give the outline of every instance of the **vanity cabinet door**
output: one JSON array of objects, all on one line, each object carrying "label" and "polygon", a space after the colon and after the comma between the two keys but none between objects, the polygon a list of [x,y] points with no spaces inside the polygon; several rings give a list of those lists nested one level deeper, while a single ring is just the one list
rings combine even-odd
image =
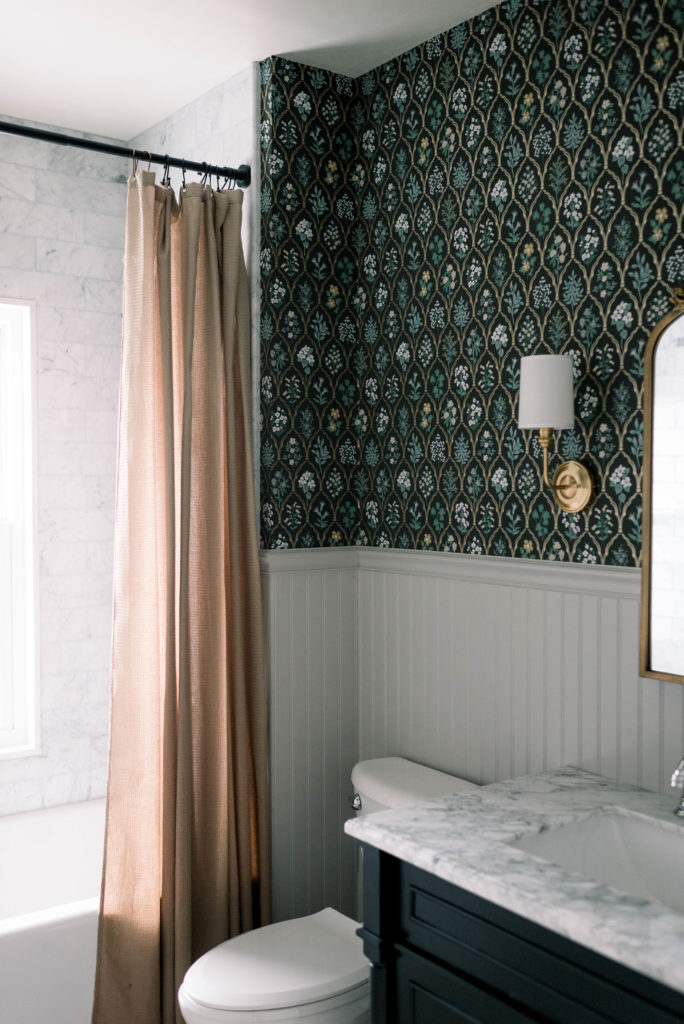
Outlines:
[{"label": "vanity cabinet door", "polygon": [[523,1024],[684,1024],[684,995],[490,902],[371,847],[364,848],[364,926],[360,931],[366,955],[372,964],[371,979],[372,1024]]},{"label": "vanity cabinet door", "polygon": [[528,1024],[539,1019],[512,1007],[500,999],[464,978],[400,947],[396,961],[398,1024],[479,1024]]}]

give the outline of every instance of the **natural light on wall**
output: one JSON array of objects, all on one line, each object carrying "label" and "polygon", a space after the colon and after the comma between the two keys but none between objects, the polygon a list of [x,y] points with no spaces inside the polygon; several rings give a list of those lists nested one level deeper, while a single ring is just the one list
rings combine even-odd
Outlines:
[{"label": "natural light on wall", "polygon": [[35,474],[34,443],[34,344],[31,306],[12,302],[0,303],[0,758],[35,752],[38,746],[36,591],[34,489]]}]

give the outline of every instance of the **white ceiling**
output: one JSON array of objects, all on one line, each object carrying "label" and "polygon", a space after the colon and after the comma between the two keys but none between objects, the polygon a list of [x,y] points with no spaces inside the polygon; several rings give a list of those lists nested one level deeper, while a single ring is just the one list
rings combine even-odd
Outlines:
[{"label": "white ceiling", "polygon": [[244,68],[249,63],[277,53],[353,77],[491,6],[496,0],[306,0],[113,0],[10,0],[4,5],[0,41],[0,114],[128,140]]}]

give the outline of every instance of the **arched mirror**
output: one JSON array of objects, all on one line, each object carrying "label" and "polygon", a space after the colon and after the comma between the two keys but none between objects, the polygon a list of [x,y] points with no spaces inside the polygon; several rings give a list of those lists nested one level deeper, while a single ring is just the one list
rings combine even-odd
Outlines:
[{"label": "arched mirror", "polygon": [[644,455],[640,675],[684,683],[684,287],[674,293],[674,309],[657,324],[650,337],[646,348],[644,374]]}]

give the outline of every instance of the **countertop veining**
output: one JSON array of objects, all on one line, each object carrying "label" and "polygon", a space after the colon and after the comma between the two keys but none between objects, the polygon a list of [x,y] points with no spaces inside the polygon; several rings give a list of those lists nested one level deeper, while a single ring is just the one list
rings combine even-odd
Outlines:
[{"label": "countertop veining", "polygon": [[[432,799],[412,806],[349,819],[344,829],[350,835],[459,886],[684,993],[684,914],[568,871],[507,844],[516,839],[576,821],[597,810],[620,807],[659,819],[667,827],[684,828],[684,823],[671,814],[677,800],[569,767],[489,785],[475,791]],[[684,886],[684,861],[680,876],[672,879],[672,886]]]}]

